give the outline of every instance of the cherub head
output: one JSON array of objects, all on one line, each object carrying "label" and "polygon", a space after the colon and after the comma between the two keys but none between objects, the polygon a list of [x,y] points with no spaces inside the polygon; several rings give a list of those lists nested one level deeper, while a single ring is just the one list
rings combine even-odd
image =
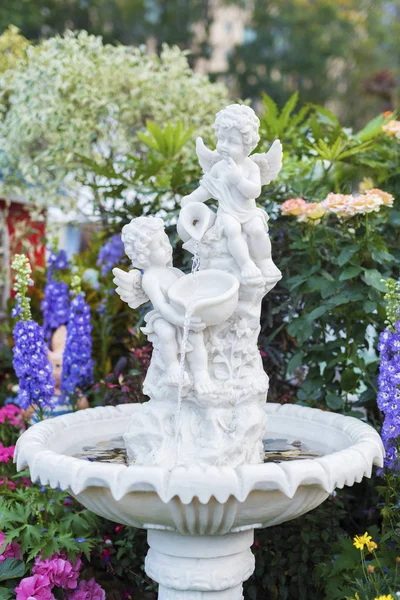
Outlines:
[{"label": "cherub head", "polygon": [[243,152],[247,157],[257,145],[260,138],[258,134],[260,123],[258,118],[253,110],[248,106],[236,104],[232,104],[217,113],[214,125],[218,140],[217,145],[218,152],[223,156],[226,154],[235,159],[240,157]]},{"label": "cherub head", "polygon": [[150,216],[135,218],[128,224],[123,227],[122,232],[122,238],[127,256],[131,259],[133,266],[139,269],[144,270],[151,266],[172,266],[172,248],[164,229],[164,224],[161,218]]}]

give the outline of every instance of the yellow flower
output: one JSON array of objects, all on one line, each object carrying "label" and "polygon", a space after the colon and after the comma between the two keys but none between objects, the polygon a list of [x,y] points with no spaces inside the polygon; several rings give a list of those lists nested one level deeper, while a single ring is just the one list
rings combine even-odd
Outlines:
[{"label": "yellow flower", "polygon": [[358,549],[363,550],[365,546],[371,542],[372,538],[367,532],[363,534],[365,535],[359,536],[355,536],[353,539],[353,545]]},{"label": "yellow flower", "polygon": [[374,600],[394,600],[393,596],[390,594],[388,595],[384,595],[374,598]]},{"label": "yellow flower", "polygon": [[364,193],[373,188],[374,186],[374,182],[372,178],[368,177],[364,177],[362,181],[359,184],[359,191],[360,193]]},{"label": "yellow flower", "polygon": [[326,212],[326,211],[322,203],[307,203],[304,209],[302,214],[298,215],[297,220],[299,221],[311,223],[318,224]]},{"label": "yellow flower", "polygon": [[373,572],[374,574],[375,569],[376,568],[372,565],[368,565],[367,570],[367,572],[372,574]]},{"label": "yellow flower", "polygon": [[373,541],[371,541],[367,543],[367,546],[368,552],[372,552],[378,548],[378,545]]}]

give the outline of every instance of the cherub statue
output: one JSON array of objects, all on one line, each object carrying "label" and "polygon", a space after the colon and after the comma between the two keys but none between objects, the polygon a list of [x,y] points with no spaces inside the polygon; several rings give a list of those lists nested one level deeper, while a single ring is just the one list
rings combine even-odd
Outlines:
[{"label": "cherub statue", "polygon": [[[135,268],[127,273],[118,268],[113,268],[114,282],[117,286],[117,294],[133,309],[150,300],[154,308],[145,317],[146,327],[141,330],[147,335],[154,334],[160,340],[159,349],[166,368],[167,384],[179,387],[181,377],[179,360],[180,344],[182,338],[185,316],[170,304],[167,291],[176,280],[185,274],[172,266],[172,248],[164,229],[164,223],[159,217],[136,217],[122,229],[122,240],[127,254]],[[195,389],[198,395],[212,393],[216,387],[208,374],[208,358],[202,331],[206,325],[199,317],[191,316],[186,351],[186,356],[194,382]],[[186,384],[189,377],[185,374]]]},{"label": "cherub statue", "polygon": [[196,190],[182,199],[182,207],[191,202],[204,202],[211,198],[218,200],[217,222],[221,225],[227,239],[228,249],[239,266],[243,280],[251,282],[265,279],[278,281],[282,275],[273,262],[267,224],[268,216],[265,211],[257,207],[255,199],[261,194],[261,186],[269,183],[277,177],[282,165],[282,146],[279,140],[275,140],[268,153],[249,156],[259,142],[258,130],[260,122],[253,110],[245,105],[233,104],[217,113],[214,126],[217,136],[216,151],[210,151],[199,137],[196,142],[196,152],[204,174],[199,186]]}]

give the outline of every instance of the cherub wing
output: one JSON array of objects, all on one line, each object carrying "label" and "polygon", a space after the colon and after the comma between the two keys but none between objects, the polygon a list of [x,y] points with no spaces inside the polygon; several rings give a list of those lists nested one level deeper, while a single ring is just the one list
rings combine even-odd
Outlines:
[{"label": "cherub wing", "polygon": [[266,185],[276,178],[282,167],[282,145],[279,139],[278,139],[273,142],[271,147],[267,153],[257,154],[250,155],[250,158],[260,167],[261,181],[261,185]]},{"label": "cherub wing", "polygon": [[140,271],[136,269],[126,272],[118,268],[114,268],[112,272],[114,276],[113,282],[117,285],[116,291],[122,300],[127,303],[129,307],[135,309],[149,300],[142,287],[142,275]]},{"label": "cherub wing", "polygon": [[201,137],[196,138],[196,152],[201,166],[204,174],[209,172],[214,164],[215,164],[221,160],[221,157],[217,150],[211,151],[204,143]]}]

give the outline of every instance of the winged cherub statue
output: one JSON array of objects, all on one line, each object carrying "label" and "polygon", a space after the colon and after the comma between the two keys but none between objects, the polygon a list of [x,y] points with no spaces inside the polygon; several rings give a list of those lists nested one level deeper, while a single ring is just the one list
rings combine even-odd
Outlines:
[{"label": "winged cherub statue", "polygon": [[[158,345],[164,363],[168,385],[179,386],[180,378],[179,352],[185,319],[184,313],[177,311],[169,301],[168,288],[185,273],[172,266],[172,248],[164,229],[163,220],[157,217],[136,217],[122,229],[122,238],[126,253],[132,261],[133,269],[127,273],[118,268],[113,268],[114,282],[117,286],[116,291],[122,299],[132,308],[136,308],[150,300],[154,308],[145,315],[146,327],[141,329],[145,334],[159,341]],[[208,357],[202,333],[205,325],[200,318],[193,315],[190,321],[187,348],[187,357],[196,392],[201,395],[211,393],[215,390],[215,385],[208,374]],[[185,382],[188,383],[188,376],[185,372]]]},{"label": "winged cherub statue", "polygon": [[227,238],[228,250],[238,264],[243,282],[256,282],[264,279],[278,281],[282,274],[272,261],[271,248],[268,232],[268,214],[256,205],[256,199],[261,193],[261,186],[269,183],[277,177],[282,165],[282,144],[276,139],[267,153],[249,155],[259,142],[259,119],[251,108],[245,105],[233,104],[217,113],[214,125],[217,137],[216,150],[212,151],[207,148],[200,137],[196,140],[196,152],[204,174],[197,189],[181,199],[182,207],[192,202],[204,202],[211,198],[218,200],[217,220]]}]

